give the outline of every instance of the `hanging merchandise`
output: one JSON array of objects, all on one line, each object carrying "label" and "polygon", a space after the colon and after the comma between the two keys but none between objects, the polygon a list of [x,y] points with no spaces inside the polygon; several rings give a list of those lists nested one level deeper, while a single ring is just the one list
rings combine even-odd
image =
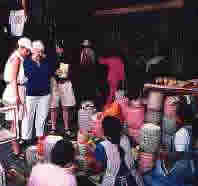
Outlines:
[{"label": "hanging merchandise", "polygon": [[56,40],[56,44],[57,58],[57,62],[61,62],[65,61],[64,48],[64,40]]},{"label": "hanging merchandise", "polygon": [[23,35],[24,27],[25,23],[27,19],[27,18],[24,13],[24,10],[22,9],[20,10],[12,10],[10,11],[9,20],[10,30],[10,34],[13,36],[17,36],[19,37]]}]

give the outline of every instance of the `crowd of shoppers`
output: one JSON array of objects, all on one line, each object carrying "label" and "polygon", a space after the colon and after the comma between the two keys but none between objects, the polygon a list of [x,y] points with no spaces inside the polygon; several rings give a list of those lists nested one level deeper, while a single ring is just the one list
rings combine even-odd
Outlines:
[{"label": "crowd of shoppers", "polygon": [[[95,105],[98,123],[92,124],[95,129],[96,133],[80,131],[82,135],[95,137],[100,139],[92,148],[90,155],[84,157],[93,175],[100,175],[100,184],[104,186],[139,185],[164,185],[168,184],[178,186],[182,185],[191,186],[196,178],[197,162],[193,159],[182,155],[186,153],[196,152],[196,134],[192,132],[192,126],[196,125],[196,121],[197,105],[195,96],[179,96],[171,97],[152,91],[147,94],[143,88],[145,80],[143,71],[134,64],[132,70],[134,77],[125,81],[127,79],[125,71],[124,59],[117,53],[115,49],[108,50],[103,54],[92,64],[82,63],[78,65],[74,65],[63,56],[68,54],[64,47],[63,43],[57,45],[54,54],[50,54],[41,40],[32,41],[27,38],[22,38],[18,40],[18,47],[10,56],[5,66],[4,74],[4,78],[6,85],[3,96],[3,100],[7,105],[16,104],[21,122],[21,134],[20,141],[13,141],[13,150],[18,158],[22,153],[22,147],[33,144],[33,125],[35,124],[37,142],[35,144],[41,145],[46,135],[45,128],[49,115],[51,120],[52,128],[49,135],[56,135],[59,101],[61,102],[63,121],[64,124],[61,129],[66,137],[56,143],[51,153],[51,163],[45,164],[39,164],[32,168],[32,172],[28,181],[28,186],[41,185],[39,186],[49,185],[56,182],[56,185],[72,185],[72,186],[85,184],[92,185],[86,177],[82,177],[78,175],[79,167],[78,153],[79,148],[75,149],[70,141],[73,137],[69,122],[69,107],[76,107],[77,109],[90,109]],[[157,127],[162,128],[163,132],[159,147],[161,151],[153,153],[138,148],[142,145],[141,130],[150,123]],[[79,107],[82,101],[92,101],[93,105]],[[6,115],[6,120],[13,122],[13,117],[9,111]],[[145,169],[141,161],[150,162]],[[46,171],[50,174],[56,177],[51,180]],[[136,155],[134,149],[140,149],[138,155]],[[166,152],[162,148],[166,146]],[[172,108],[171,112],[168,108]],[[172,154],[177,154],[176,157]],[[81,71],[78,69],[85,69]],[[188,122],[192,119],[191,123]]]}]

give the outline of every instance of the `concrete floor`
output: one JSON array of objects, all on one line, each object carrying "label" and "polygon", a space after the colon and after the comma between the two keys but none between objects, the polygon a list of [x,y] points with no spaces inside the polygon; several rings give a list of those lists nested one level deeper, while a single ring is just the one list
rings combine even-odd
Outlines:
[{"label": "concrete floor", "polygon": [[[6,168],[11,167],[15,167],[19,173],[24,174],[23,172],[27,172],[25,173],[28,174],[30,170],[29,169],[26,162],[24,160],[16,159],[13,154],[11,147],[11,143],[9,143],[1,145],[0,162],[2,162],[3,166]],[[70,120],[70,125],[69,123],[70,128],[74,130],[75,132],[77,129],[77,124],[76,119],[74,115],[74,110],[72,109],[70,109],[70,116],[72,116]],[[62,115],[60,111],[59,114],[57,124],[57,134],[63,135],[63,124]],[[7,179],[7,186],[24,186],[26,185],[22,183],[19,178],[18,179],[17,177],[10,180]],[[49,131],[50,125],[47,124],[46,127],[46,135]],[[4,122],[4,116],[3,118],[1,114],[0,121],[1,119],[1,123]]]}]

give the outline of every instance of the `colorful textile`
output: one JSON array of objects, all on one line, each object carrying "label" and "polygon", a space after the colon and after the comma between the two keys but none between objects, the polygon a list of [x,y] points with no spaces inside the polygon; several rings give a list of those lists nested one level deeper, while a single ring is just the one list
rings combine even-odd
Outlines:
[{"label": "colorful textile", "polygon": [[103,115],[104,117],[108,116],[112,116],[120,118],[121,111],[120,108],[119,104],[115,102],[111,103],[113,104],[106,105],[105,109],[104,110]]},{"label": "colorful textile", "polygon": [[124,64],[121,58],[120,57],[116,57],[112,56],[113,57],[105,58],[100,58],[99,60],[99,64],[104,64],[108,66],[108,76],[107,78],[110,89],[110,94],[107,100],[108,103],[111,103],[115,95],[116,91],[118,88],[120,81],[123,81],[125,79]]}]

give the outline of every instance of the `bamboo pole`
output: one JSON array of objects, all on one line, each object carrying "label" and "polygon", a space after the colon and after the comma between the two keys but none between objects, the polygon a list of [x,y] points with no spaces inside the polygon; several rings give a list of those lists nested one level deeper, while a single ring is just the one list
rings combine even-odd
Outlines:
[{"label": "bamboo pole", "polygon": [[126,14],[131,13],[142,12],[146,12],[159,11],[163,9],[174,8],[183,8],[184,6],[184,0],[169,0],[171,1],[157,3],[153,4],[145,4],[129,5],[128,7],[120,8],[115,8],[107,10],[96,10],[94,14],[96,16],[114,15]]}]

